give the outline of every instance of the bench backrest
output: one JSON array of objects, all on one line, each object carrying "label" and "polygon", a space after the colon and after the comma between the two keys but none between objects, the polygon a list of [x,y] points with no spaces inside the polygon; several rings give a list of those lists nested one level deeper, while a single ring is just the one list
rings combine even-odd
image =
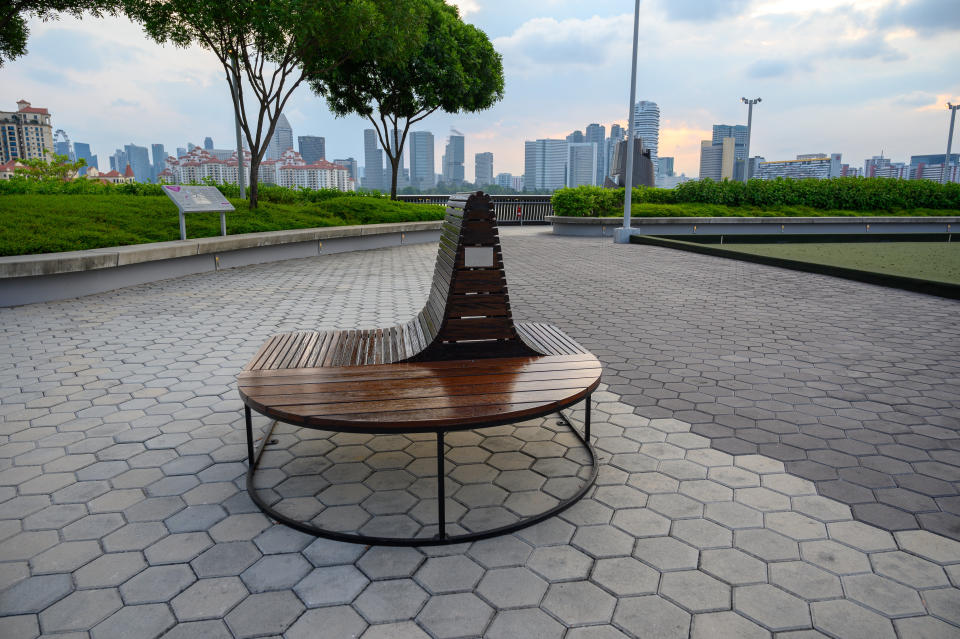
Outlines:
[{"label": "bench backrest", "polygon": [[533,355],[540,355],[520,338],[513,323],[495,214],[488,194],[478,192],[455,194],[448,202],[442,229],[434,275],[427,303],[409,327],[420,333],[426,346],[407,361],[424,361]]}]

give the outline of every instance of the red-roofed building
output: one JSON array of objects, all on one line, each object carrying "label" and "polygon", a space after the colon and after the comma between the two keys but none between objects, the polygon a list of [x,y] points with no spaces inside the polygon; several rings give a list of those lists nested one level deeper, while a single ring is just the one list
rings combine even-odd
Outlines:
[{"label": "red-roofed building", "polygon": [[136,180],[131,167],[128,163],[123,174],[115,170],[107,172],[101,172],[95,167],[88,167],[86,177],[91,180],[99,181],[105,184],[119,184],[132,183]]},{"label": "red-roofed building", "polygon": [[[219,158],[208,150],[200,147],[195,147],[185,155],[178,158],[168,157],[165,162],[166,168],[159,174],[158,178],[167,183],[181,183],[202,182],[207,179],[220,183],[238,184],[238,165],[236,151],[225,159]],[[249,183],[249,166],[251,154],[244,149],[244,173],[245,183]]]},{"label": "red-roofed building", "polygon": [[32,107],[28,101],[20,99],[17,103],[18,110],[14,112],[0,111],[0,163],[5,163],[15,159],[25,159],[40,158],[49,161],[54,149],[51,116],[46,108]]},{"label": "red-roofed building", "polygon": [[327,189],[336,189],[342,191],[356,191],[355,181],[349,177],[349,168],[323,160],[308,165],[300,154],[292,149],[286,149],[277,160],[267,160],[262,163],[261,168],[262,182],[269,182],[290,188]]},{"label": "red-roofed building", "polygon": [[11,179],[15,174],[16,169],[25,166],[17,160],[11,160],[4,163],[0,163],[0,179]]}]

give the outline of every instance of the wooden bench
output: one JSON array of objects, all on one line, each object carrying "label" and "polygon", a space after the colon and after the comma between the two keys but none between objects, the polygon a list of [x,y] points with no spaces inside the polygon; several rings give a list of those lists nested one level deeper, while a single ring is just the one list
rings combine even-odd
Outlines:
[{"label": "wooden bench", "polygon": [[[586,492],[596,475],[596,461],[589,442],[590,416],[589,399],[603,372],[599,360],[556,327],[536,322],[513,322],[496,223],[488,195],[477,193],[454,195],[448,203],[430,292],[425,307],[408,323],[381,329],[294,332],[275,335],[266,341],[238,376],[238,387],[245,406],[248,454],[248,491],[259,507],[271,516],[301,530],[336,539],[382,544],[449,543],[498,535],[539,521],[571,505]],[[592,475],[579,492],[548,511],[508,526],[462,535],[445,534],[443,481],[438,480],[438,535],[432,539],[406,539],[374,537],[330,531],[290,519],[267,504],[254,489],[254,477],[260,454],[254,451],[251,409],[280,422],[316,429],[362,433],[436,432],[438,477],[443,477],[444,432],[512,423],[560,411],[584,399],[587,403],[584,436],[571,429],[590,454]]]}]

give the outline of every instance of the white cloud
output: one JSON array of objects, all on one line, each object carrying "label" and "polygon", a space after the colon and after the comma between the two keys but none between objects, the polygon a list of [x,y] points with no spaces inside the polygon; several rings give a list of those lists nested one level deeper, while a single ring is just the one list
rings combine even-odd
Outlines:
[{"label": "white cloud", "polygon": [[529,73],[584,71],[595,70],[623,57],[624,46],[630,47],[632,35],[632,15],[607,17],[596,16],[586,19],[575,19],[536,18],[523,23],[510,35],[494,39],[494,47],[503,54],[505,67],[514,72]]}]

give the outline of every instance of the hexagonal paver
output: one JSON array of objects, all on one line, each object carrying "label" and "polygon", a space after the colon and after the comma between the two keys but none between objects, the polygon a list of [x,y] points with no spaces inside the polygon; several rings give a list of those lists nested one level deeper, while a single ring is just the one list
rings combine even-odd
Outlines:
[{"label": "hexagonal paver", "polygon": [[736,549],[724,549],[706,550],[701,553],[701,570],[723,581],[733,585],[743,585],[767,581],[767,569],[765,563]]},{"label": "hexagonal paver", "polygon": [[240,574],[241,579],[251,593],[258,593],[292,588],[314,568],[300,553],[285,553],[287,554],[270,555],[264,556]]},{"label": "hexagonal paver", "polygon": [[592,562],[587,555],[571,547],[563,546],[536,548],[527,562],[527,566],[541,576],[549,581],[569,581],[587,578]]},{"label": "hexagonal paver", "polygon": [[613,614],[616,603],[616,598],[605,592],[595,585],[586,581],[576,581],[574,582],[557,583],[550,586],[542,605],[545,609],[553,614],[568,626],[601,623],[608,622]]},{"label": "hexagonal paver", "polygon": [[261,557],[261,553],[254,544],[248,541],[217,543],[189,562],[199,578],[210,577],[235,576],[239,575]]},{"label": "hexagonal paver", "polygon": [[436,594],[472,590],[483,574],[483,569],[466,556],[454,555],[455,556],[436,557],[428,559],[420,568],[415,575],[416,580],[420,583],[430,592]]},{"label": "hexagonal paver", "polygon": [[634,556],[639,559],[662,571],[690,569],[696,567],[699,553],[695,548],[670,537],[653,537],[638,540],[634,550]]},{"label": "hexagonal paver", "polygon": [[429,596],[417,583],[410,579],[392,579],[370,583],[356,600],[354,606],[364,617],[372,623],[381,623],[407,620],[415,617]]},{"label": "hexagonal paver", "polygon": [[565,630],[564,626],[539,609],[524,609],[522,610],[507,610],[498,613],[484,634],[486,639],[513,639],[520,637],[531,639],[560,639],[563,635]]},{"label": "hexagonal paver", "polygon": [[198,580],[189,566],[181,564],[170,565],[151,567],[138,574],[119,587],[120,593],[126,604],[167,602]]},{"label": "hexagonal paver", "polygon": [[888,532],[858,521],[844,521],[827,524],[828,533],[830,538],[865,552],[872,552],[886,550],[896,550],[896,543],[893,536]]},{"label": "hexagonal paver", "polygon": [[755,622],[774,632],[806,628],[810,627],[810,616],[807,604],[802,600],[768,584],[761,584],[734,588],[733,601],[734,610]]},{"label": "hexagonal paver", "polygon": [[430,639],[428,635],[418,626],[412,621],[391,623],[369,626],[360,639]]},{"label": "hexagonal paver", "polygon": [[940,563],[953,563],[960,562],[960,542],[923,530],[913,530],[909,531],[899,531],[895,533],[896,540],[902,550],[909,552],[929,560]]},{"label": "hexagonal paver", "polygon": [[861,552],[840,544],[834,541],[820,541],[802,542],[800,546],[803,559],[819,566],[836,574],[851,574],[869,571],[870,565],[866,555]]},{"label": "hexagonal paver", "polygon": [[876,573],[915,588],[929,588],[950,585],[946,575],[941,567],[933,563],[915,556],[899,551],[872,554],[870,559]]},{"label": "hexagonal paver", "polygon": [[620,597],[635,595],[642,595],[655,593],[658,587],[660,573],[634,558],[618,557],[619,558],[603,559],[596,562],[591,575],[591,580],[607,590]]},{"label": "hexagonal paver", "polygon": [[92,635],[95,639],[125,639],[129,637],[158,637],[175,625],[176,619],[167,606],[162,604],[146,604],[148,605],[129,606],[122,608],[114,614],[93,628]]},{"label": "hexagonal paver", "polygon": [[369,580],[361,572],[351,565],[341,565],[316,568],[294,586],[294,591],[308,607],[312,607],[350,603],[366,586]]},{"label": "hexagonal paver", "polygon": [[825,524],[806,516],[793,512],[776,512],[766,514],[764,518],[767,527],[783,535],[799,541],[824,539],[828,536]]},{"label": "hexagonal paver", "polygon": [[84,566],[75,572],[74,577],[79,588],[88,588],[118,586],[148,567],[140,552],[105,553]]},{"label": "hexagonal paver", "polygon": [[298,598],[290,591],[283,591],[250,595],[225,616],[226,623],[235,636],[239,638],[264,636],[269,634],[278,635],[284,632],[300,615],[305,608]]},{"label": "hexagonal paver", "polygon": [[756,624],[731,611],[698,614],[694,616],[692,626],[691,639],[767,639],[771,636],[769,632]]},{"label": "hexagonal paver", "polygon": [[74,589],[69,574],[54,574],[40,576],[28,577],[0,592],[0,609],[6,614],[14,615],[40,612],[52,604],[66,596]]},{"label": "hexagonal paver", "polygon": [[351,606],[333,606],[318,609],[308,610],[290,627],[285,635],[286,639],[341,639],[345,637],[359,637],[368,625]]},{"label": "hexagonal paver", "polygon": [[737,530],[734,534],[734,546],[766,561],[778,561],[800,558],[799,547],[796,541],[770,530],[764,529],[748,529],[746,530]]},{"label": "hexagonal paver", "polygon": [[701,550],[714,548],[729,547],[732,542],[732,531],[704,519],[676,520],[672,525],[671,536],[678,538]]},{"label": "hexagonal paver", "polygon": [[681,607],[692,613],[717,611],[729,609],[731,592],[729,586],[697,570],[674,572],[664,574],[661,580],[660,593]]},{"label": "hexagonal paver", "polygon": [[493,609],[471,592],[455,594],[439,595],[431,598],[423,608],[417,617],[417,621],[422,625],[433,635],[439,638],[461,637],[481,634],[493,615]]},{"label": "hexagonal paver", "polygon": [[494,569],[487,571],[475,591],[499,610],[538,605],[547,589],[548,583],[527,568],[519,567]]},{"label": "hexagonal paver", "polygon": [[425,559],[423,555],[414,548],[404,547],[376,546],[366,551],[356,564],[370,579],[385,579],[412,576]]},{"label": "hexagonal paver", "polygon": [[878,612],[890,617],[898,617],[915,615],[925,613],[923,604],[915,591],[883,577],[873,574],[862,574],[843,577],[844,590],[848,598],[861,603]]},{"label": "hexagonal paver", "polygon": [[834,600],[822,602],[814,602],[811,606],[814,627],[831,635],[852,639],[896,639],[893,627],[889,620],[850,601],[844,600]]},{"label": "hexagonal paver", "polygon": [[770,583],[774,584],[791,593],[808,600],[814,600],[838,598],[843,596],[840,578],[809,563],[801,561],[779,562],[770,564]]},{"label": "hexagonal paver", "polygon": [[249,594],[242,582],[236,577],[225,577],[199,580],[171,601],[174,612],[180,621],[222,617]]},{"label": "hexagonal paver", "polygon": [[83,630],[91,628],[114,613],[122,607],[122,601],[115,589],[97,589],[76,591],[52,605],[39,614],[40,628],[46,633],[51,633],[75,630]]},{"label": "hexagonal paver", "polygon": [[636,636],[647,636],[668,639],[687,639],[690,631],[691,615],[657,595],[648,596],[623,598],[618,601],[613,619],[614,623]]}]

